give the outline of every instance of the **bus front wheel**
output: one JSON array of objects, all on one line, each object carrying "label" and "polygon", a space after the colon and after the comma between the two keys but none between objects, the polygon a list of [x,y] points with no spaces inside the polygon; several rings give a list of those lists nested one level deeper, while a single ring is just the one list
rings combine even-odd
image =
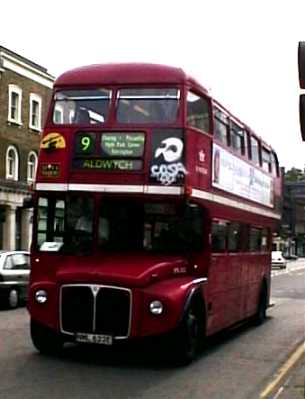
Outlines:
[{"label": "bus front wheel", "polygon": [[265,284],[264,284],[261,291],[258,304],[257,312],[254,317],[254,321],[255,325],[260,325],[266,320],[267,302],[267,290]]},{"label": "bus front wheel", "polygon": [[199,314],[198,310],[195,306],[191,304],[186,311],[183,318],[181,323],[175,333],[173,341],[174,346],[173,351],[174,358],[177,363],[182,365],[186,365],[192,362],[196,358],[197,354],[201,351],[202,345],[204,338],[204,334],[203,321]]},{"label": "bus front wheel", "polygon": [[48,328],[35,321],[31,318],[30,329],[31,337],[33,344],[38,351],[43,354],[50,355],[59,354],[63,347],[63,341],[61,337],[58,333],[54,332]]}]

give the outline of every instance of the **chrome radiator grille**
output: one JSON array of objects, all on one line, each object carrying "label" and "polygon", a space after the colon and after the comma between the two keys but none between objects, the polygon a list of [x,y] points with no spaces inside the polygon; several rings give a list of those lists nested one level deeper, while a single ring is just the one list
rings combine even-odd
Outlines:
[{"label": "chrome radiator grille", "polygon": [[101,334],[110,335],[118,339],[127,338],[130,332],[131,308],[131,293],[129,289],[118,287],[99,285],[82,285],[65,285],[61,287],[60,298],[60,315],[61,331],[68,334],[85,333]]}]

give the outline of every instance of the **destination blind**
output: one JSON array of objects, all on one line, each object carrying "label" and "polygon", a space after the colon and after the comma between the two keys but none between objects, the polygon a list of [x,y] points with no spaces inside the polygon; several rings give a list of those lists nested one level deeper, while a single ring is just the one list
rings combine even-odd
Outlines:
[{"label": "destination blind", "polygon": [[101,133],[95,132],[79,132],[76,136],[73,160],[73,167],[79,169],[110,171],[120,170],[133,171],[141,170],[143,166],[143,162],[142,158],[144,154],[145,136],[144,132],[105,132]]}]

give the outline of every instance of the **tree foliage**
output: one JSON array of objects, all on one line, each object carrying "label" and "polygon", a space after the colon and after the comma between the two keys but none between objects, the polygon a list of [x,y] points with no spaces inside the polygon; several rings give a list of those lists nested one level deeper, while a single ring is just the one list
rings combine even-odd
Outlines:
[{"label": "tree foliage", "polygon": [[285,180],[289,182],[305,181],[305,175],[303,170],[293,167],[291,169],[285,172]]}]

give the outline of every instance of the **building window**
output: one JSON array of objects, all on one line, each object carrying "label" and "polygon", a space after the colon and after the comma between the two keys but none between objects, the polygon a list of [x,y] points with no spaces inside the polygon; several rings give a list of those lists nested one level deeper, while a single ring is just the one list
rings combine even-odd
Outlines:
[{"label": "building window", "polygon": [[33,151],[31,151],[28,156],[27,171],[27,180],[30,184],[31,183],[35,180],[36,169],[37,165],[37,156],[35,152]]},{"label": "building window", "polygon": [[6,153],[6,178],[9,179],[17,181],[18,180],[18,176],[19,160],[17,149],[13,146],[9,146]]},{"label": "building window", "polygon": [[41,129],[41,97],[31,92],[30,97],[30,109],[29,126],[31,129],[40,131]]},{"label": "building window", "polygon": [[207,98],[201,97],[191,92],[189,92],[187,96],[187,122],[189,125],[199,129],[206,132],[210,132],[210,110],[209,103]]},{"label": "building window", "polygon": [[21,125],[22,124],[21,117],[21,109],[22,95],[22,91],[18,86],[14,85],[9,85],[9,96],[8,117],[8,121],[14,123]]}]

